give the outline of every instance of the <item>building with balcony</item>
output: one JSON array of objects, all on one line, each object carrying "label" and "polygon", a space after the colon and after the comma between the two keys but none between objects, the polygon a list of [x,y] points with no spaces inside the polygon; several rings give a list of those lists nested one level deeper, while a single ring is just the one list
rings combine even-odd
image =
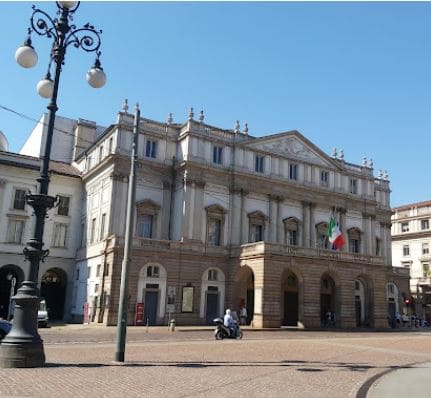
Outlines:
[{"label": "building with balcony", "polygon": [[405,308],[406,312],[414,314],[431,322],[431,269],[430,271],[431,259],[430,249],[431,243],[431,231],[430,227],[431,217],[431,201],[410,204],[394,208],[392,218],[392,240],[393,262],[393,266],[408,270],[410,274],[410,289],[413,297],[408,297],[408,304]]},{"label": "building with balcony", "polygon": [[[228,307],[237,310],[242,303],[247,309],[247,322],[256,327],[302,326],[319,328],[325,321],[325,313],[333,311],[338,327],[388,327],[388,319],[401,310],[404,296],[410,295],[408,269],[392,267],[390,232],[391,214],[389,180],[381,173],[375,178],[372,161],[357,165],[345,161],[343,151],[327,155],[296,130],[254,138],[246,128],[224,129],[204,123],[203,112],[196,121],[192,111],[185,123],[175,123],[170,116],[166,123],[140,118],[133,247],[129,272],[129,323],[134,324],[138,304],[144,303],[144,324],[165,324],[174,317],[178,324],[209,324]],[[69,316],[76,321],[100,322],[109,325],[116,324],[123,253],[127,195],[133,125],[133,117],[125,107],[117,116],[115,123],[103,130],[90,121],[80,120],[71,123],[67,140],[59,140],[59,147],[53,146],[53,160],[70,156],[73,167],[79,171],[80,183],[77,193],[80,203],[75,261]],[[336,218],[347,243],[340,251],[332,250],[325,235],[331,214]],[[31,138],[43,143],[43,132],[39,132],[39,137]]]}]

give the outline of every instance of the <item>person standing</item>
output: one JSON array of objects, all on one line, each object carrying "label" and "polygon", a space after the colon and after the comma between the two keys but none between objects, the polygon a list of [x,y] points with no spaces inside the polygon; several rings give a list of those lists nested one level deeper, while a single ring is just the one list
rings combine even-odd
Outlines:
[{"label": "person standing", "polygon": [[239,312],[240,322],[241,325],[246,325],[247,314],[247,310],[244,304],[241,307]]}]

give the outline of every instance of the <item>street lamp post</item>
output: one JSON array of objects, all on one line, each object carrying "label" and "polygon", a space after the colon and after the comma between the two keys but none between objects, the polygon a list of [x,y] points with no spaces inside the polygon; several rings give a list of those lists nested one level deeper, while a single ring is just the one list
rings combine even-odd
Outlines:
[{"label": "street lamp post", "polygon": [[[28,36],[23,45],[16,51],[15,58],[20,65],[26,68],[33,67],[37,62],[37,55],[32,45],[31,36],[32,32],[53,40],[48,69],[46,76],[37,84],[37,90],[42,97],[51,99],[47,108],[49,110],[48,123],[44,153],[41,165],[38,190],[38,194],[27,194],[26,199],[27,203],[33,208],[36,219],[33,237],[27,243],[23,251],[25,258],[31,263],[29,272],[14,298],[16,304],[13,325],[11,331],[2,342],[0,349],[0,367],[8,368],[31,367],[39,367],[45,365],[45,358],[43,342],[37,330],[37,311],[39,303],[38,278],[40,262],[48,255],[49,251],[43,248],[43,239],[44,225],[48,210],[54,207],[56,198],[48,195],[49,177],[49,163],[57,106],[57,98],[60,76],[65,57],[67,46],[72,45],[85,51],[96,53],[96,61],[93,67],[87,72],[87,81],[93,87],[98,88],[104,85],[106,77],[100,63],[100,32],[88,23],[81,28],[76,28],[75,24],[70,24],[73,15],[81,3],[77,1],[57,1],[57,5],[59,18],[52,18],[45,12],[33,6],[33,12],[30,20],[31,25],[28,31]],[[55,65],[54,80],[51,80],[50,68],[53,61]]]}]

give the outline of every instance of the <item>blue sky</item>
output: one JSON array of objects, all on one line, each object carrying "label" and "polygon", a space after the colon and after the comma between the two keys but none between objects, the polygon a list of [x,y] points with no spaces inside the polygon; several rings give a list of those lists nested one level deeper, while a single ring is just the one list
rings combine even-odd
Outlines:
[{"label": "blue sky", "polygon": [[[363,156],[374,159],[375,176],[380,168],[390,173],[393,206],[431,199],[428,164],[431,132],[431,3],[307,2],[294,3],[224,2],[157,3],[141,2],[82,2],[74,18],[77,27],[89,22],[102,30],[102,64],[108,76],[107,86],[98,90],[90,88],[85,80],[85,73],[94,61],[94,55],[69,47],[60,84],[58,115],[93,120],[102,125],[113,124],[125,97],[132,104],[139,100],[142,116],[163,121],[171,111],[176,122],[185,122],[190,107],[194,106],[196,114],[203,108],[206,123],[233,129],[236,119],[249,124],[250,134],[258,136],[296,129],[330,155],[334,147],[344,150],[346,161],[360,164]],[[39,55],[39,64],[33,69],[22,69],[14,60],[15,49],[24,41],[32,9],[29,2],[0,2],[0,51],[1,89],[0,104],[35,119],[45,111],[47,103],[36,94],[35,86],[46,70],[51,40],[34,35],[33,43]],[[7,135],[11,151],[18,151],[35,123],[0,109],[0,129]],[[53,2],[36,2],[37,6],[52,14],[57,10]]]}]

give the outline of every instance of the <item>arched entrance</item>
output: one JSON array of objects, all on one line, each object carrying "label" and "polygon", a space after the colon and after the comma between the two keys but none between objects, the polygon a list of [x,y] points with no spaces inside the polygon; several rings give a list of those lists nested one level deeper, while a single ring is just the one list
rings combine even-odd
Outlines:
[{"label": "arched entrance", "polygon": [[399,292],[397,286],[393,283],[388,283],[387,286],[387,292],[388,314],[388,318],[391,326],[395,328],[396,317],[396,313],[399,313]]},{"label": "arched entrance", "polygon": [[11,296],[15,295],[18,289],[23,281],[24,277],[24,273],[18,266],[14,265],[5,265],[0,268],[0,318],[9,319],[13,316],[12,312],[12,308],[10,308],[11,300]]},{"label": "arched entrance", "polygon": [[321,277],[320,300],[320,305],[321,321],[322,325],[330,326],[329,325],[335,326],[336,318],[331,323],[327,318],[327,313],[330,312],[336,315],[336,292],[335,283],[331,276],[325,274]]},{"label": "arched entrance", "polygon": [[219,268],[208,268],[203,274],[201,284],[201,292],[200,315],[201,318],[205,318],[206,323],[212,326],[214,318],[220,317],[223,313],[224,309],[225,285],[225,275]]},{"label": "arched entrance", "polygon": [[297,326],[299,318],[299,285],[297,276],[291,271],[287,271],[283,273],[282,280],[282,297],[283,309],[282,324],[289,326]]},{"label": "arched entrance", "polygon": [[144,324],[152,325],[156,325],[159,319],[164,317],[165,311],[167,286],[167,273],[164,267],[157,263],[149,263],[142,268],[139,274],[138,288],[137,293],[137,303],[144,303]]},{"label": "arched entrance", "polygon": [[61,268],[51,268],[44,273],[41,280],[41,292],[40,294],[41,298],[45,299],[48,312],[49,320],[63,320],[64,314],[64,307],[67,282],[67,275]]},{"label": "arched entrance", "polygon": [[237,283],[237,289],[233,293],[234,298],[233,303],[235,307],[234,310],[237,310],[241,304],[245,304],[247,312],[246,324],[250,324],[253,318],[254,314],[254,274],[251,268],[247,266],[243,266],[238,270],[236,279]]}]

